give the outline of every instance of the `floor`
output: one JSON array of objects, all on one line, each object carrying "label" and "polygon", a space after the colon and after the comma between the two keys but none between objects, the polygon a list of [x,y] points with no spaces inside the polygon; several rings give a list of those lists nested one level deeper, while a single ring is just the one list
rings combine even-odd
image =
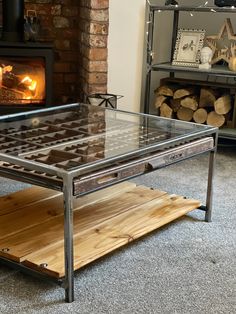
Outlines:
[{"label": "floor", "polygon": [[[168,314],[177,313],[181,314],[198,313],[204,314],[229,313],[236,313],[236,202],[235,198],[236,182],[236,146],[228,143],[219,147],[214,185],[214,204],[213,223],[205,223],[203,212],[195,211],[180,219],[117,251],[84,268],[76,274],[75,283],[75,301],[70,304],[64,303],[64,291],[56,285],[36,279],[6,267],[0,265],[0,313],[79,313],[84,314],[121,313]],[[173,193],[178,193],[205,201],[208,159],[206,155],[188,160],[139,178],[135,182],[153,187],[157,187]],[[23,188],[21,184],[1,178],[1,195]]]}]

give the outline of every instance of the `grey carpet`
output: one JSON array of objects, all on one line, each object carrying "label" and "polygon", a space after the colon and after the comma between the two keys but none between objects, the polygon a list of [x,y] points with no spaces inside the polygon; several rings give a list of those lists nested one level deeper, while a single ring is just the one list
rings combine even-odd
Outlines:
[{"label": "grey carpet", "polygon": [[[236,187],[236,149],[224,147],[218,151],[215,183],[213,223],[203,222],[204,212],[196,211],[172,223],[84,268],[76,274],[75,283],[75,301],[70,304],[64,303],[64,290],[56,285],[42,281],[0,265],[0,313],[79,313],[83,314],[116,313],[151,313],[178,314],[199,313],[236,313],[236,203],[235,199]],[[208,160],[207,156],[201,156],[139,178],[136,182],[199,199],[204,202],[205,196]],[[7,180],[1,180],[1,193],[5,194],[24,187],[24,185]]]}]

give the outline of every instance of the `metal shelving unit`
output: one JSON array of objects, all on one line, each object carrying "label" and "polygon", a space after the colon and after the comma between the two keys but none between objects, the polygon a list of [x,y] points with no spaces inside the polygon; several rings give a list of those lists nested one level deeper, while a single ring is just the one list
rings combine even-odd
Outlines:
[{"label": "metal shelving unit", "polygon": [[[196,73],[200,73],[210,75],[219,76],[228,78],[231,77],[235,78],[236,77],[235,72],[229,70],[227,66],[219,65],[215,65],[215,66],[208,70],[201,69],[197,68],[187,68],[188,73],[189,72]],[[186,72],[186,67],[172,65],[170,62],[164,62],[166,63],[161,63],[153,64],[152,67],[152,71],[166,71],[171,73],[180,72]]]},{"label": "metal shelving unit", "polygon": [[[236,73],[229,70],[226,66],[220,65],[215,65],[209,70],[203,70],[203,69],[178,66],[172,65],[172,60],[167,61],[169,62],[154,63],[153,60],[154,32],[154,25],[157,17],[157,13],[168,11],[173,11],[173,29],[171,41],[171,56],[173,56],[178,29],[180,12],[199,12],[211,14],[224,13],[236,13],[236,7],[227,7],[205,6],[204,5],[196,7],[183,5],[178,5],[160,6],[152,4],[151,1],[147,1],[146,23],[147,27],[146,35],[147,33],[146,60],[146,69],[144,103],[144,113],[149,113],[150,105],[150,98],[152,74],[154,71],[168,72],[170,77],[174,78],[176,73],[201,74],[206,75],[213,78],[222,77],[226,79],[236,80]],[[218,134],[224,138],[236,139],[236,134],[235,129],[221,129]],[[232,84],[228,84],[230,89]]]}]

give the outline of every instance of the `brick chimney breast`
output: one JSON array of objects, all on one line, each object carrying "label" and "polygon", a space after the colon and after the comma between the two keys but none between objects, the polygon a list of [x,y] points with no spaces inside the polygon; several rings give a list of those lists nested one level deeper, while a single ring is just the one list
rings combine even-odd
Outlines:
[{"label": "brick chimney breast", "polygon": [[68,102],[81,101],[85,101],[88,94],[99,92],[102,93],[107,93],[107,49],[109,18],[109,0],[25,0],[25,13],[28,10],[35,10],[40,20],[41,29],[39,41],[54,42],[54,52],[55,56],[53,86],[55,104]]}]

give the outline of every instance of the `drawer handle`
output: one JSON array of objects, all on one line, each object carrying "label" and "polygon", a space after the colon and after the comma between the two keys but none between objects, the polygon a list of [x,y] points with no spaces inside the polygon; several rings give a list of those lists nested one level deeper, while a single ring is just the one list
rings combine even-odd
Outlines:
[{"label": "drawer handle", "polygon": [[186,154],[184,152],[178,151],[180,152],[176,152],[163,156],[158,157],[160,158],[156,158],[152,160],[151,159],[148,163],[148,166],[151,167],[152,170],[154,170],[167,165],[180,161],[184,159]]},{"label": "drawer handle", "polygon": [[112,181],[117,179],[118,178],[118,174],[116,173],[112,174],[110,174],[102,177],[97,180],[97,183],[100,184],[104,184]]}]

